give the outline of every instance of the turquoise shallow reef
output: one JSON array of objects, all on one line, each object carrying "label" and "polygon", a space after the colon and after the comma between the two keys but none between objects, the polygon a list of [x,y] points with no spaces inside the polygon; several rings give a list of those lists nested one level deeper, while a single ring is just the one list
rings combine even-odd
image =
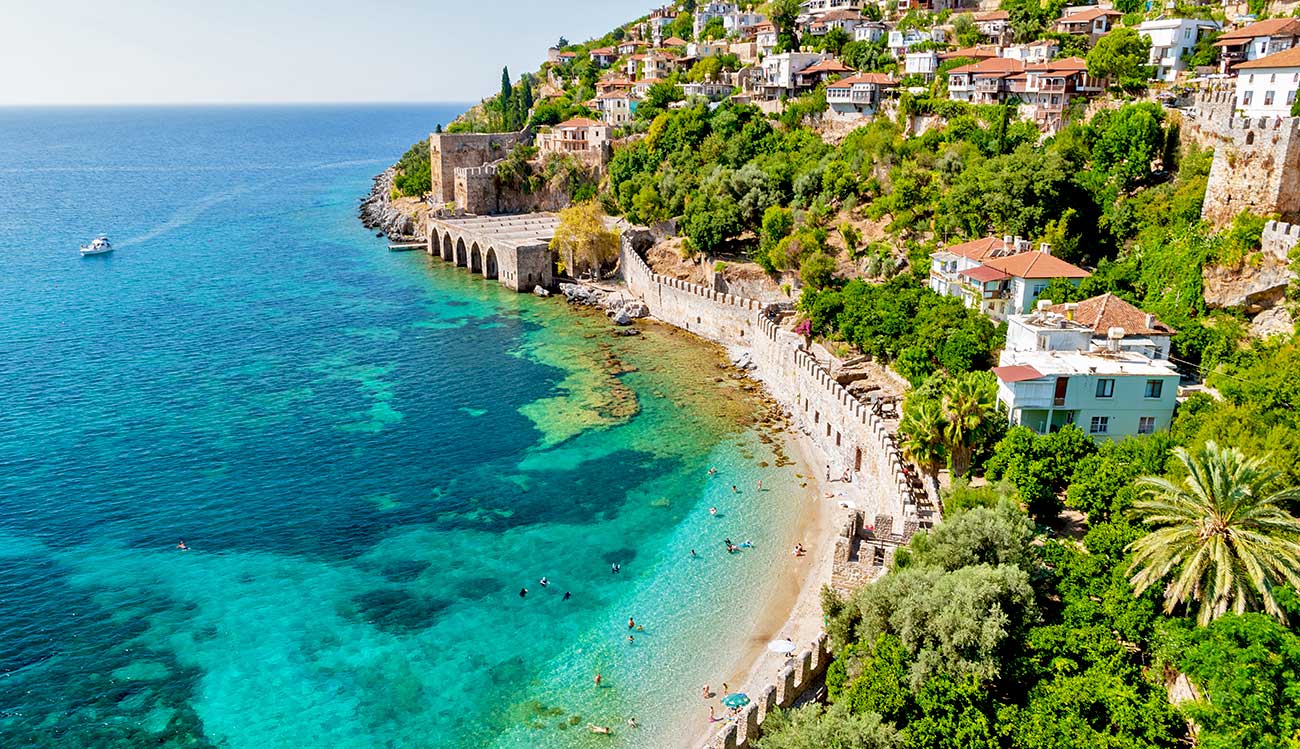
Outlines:
[{"label": "turquoise shallow reef", "polygon": [[[731,667],[788,545],[801,489],[792,468],[778,469],[752,423],[757,404],[717,371],[719,352],[671,330],[651,328],[643,338],[615,338],[603,317],[573,313],[560,302],[513,294],[418,253],[391,253],[354,218],[372,176],[458,107],[391,107],[0,110],[0,655],[0,746],[87,747],[667,746],[699,727],[698,689]],[[119,249],[111,256],[81,259],[75,248],[98,232],[108,232]],[[600,738],[586,724],[618,725],[634,714],[645,727]],[[729,536],[758,548],[728,556],[721,540]],[[645,627],[626,643],[629,615]]]}]

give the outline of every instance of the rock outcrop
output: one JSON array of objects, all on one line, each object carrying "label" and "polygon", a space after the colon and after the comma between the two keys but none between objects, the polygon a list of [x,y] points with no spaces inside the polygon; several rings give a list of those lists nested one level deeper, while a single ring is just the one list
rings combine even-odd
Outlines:
[{"label": "rock outcrop", "polygon": [[1249,314],[1256,314],[1273,308],[1283,300],[1288,285],[1296,279],[1290,268],[1290,255],[1300,243],[1300,226],[1269,220],[1262,234],[1260,251],[1248,258],[1239,267],[1206,266],[1203,271],[1203,293],[1207,305],[1216,308],[1241,308]]},{"label": "rock outcrop", "polygon": [[428,215],[427,206],[418,198],[392,198],[396,167],[390,167],[376,176],[371,191],[360,203],[359,216],[364,226],[373,229],[394,241],[418,241],[427,234],[426,220]]},{"label": "rock outcrop", "polygon": [[569,303],[600,308],[618,325],[630,325],[634,320],[649,316],[649,310],[646,304],[624,291],[608,291],[588,285],[571,283],[560,283],[559,289]]}]

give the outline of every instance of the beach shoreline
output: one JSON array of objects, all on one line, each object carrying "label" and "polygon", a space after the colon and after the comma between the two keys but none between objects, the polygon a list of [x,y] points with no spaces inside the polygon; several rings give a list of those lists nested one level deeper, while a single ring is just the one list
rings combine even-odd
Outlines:
[{"label": "beach shoreline", "polygon": [[[707,709],[712,704],[717,715],[725,715],[727,711],[718,701],[724,695],[723,682],[733,692],[743,692],[756,700],[790,660],[790,656],[769,651],[766,646],[773,640],[790,639],[800,649],[806,648],[823,629],[821,587],[830,583],[836,538],[850,511],[839,504],[844,500],[856,500],[847,484],[819,475],[819,468],[827,464],[826,458],[806,434],[790,427],[783,436],[805,478],[804,492],[793,500],[801,506],[791,533],[790,549],[785,552],[787,561],[776,574],[778,578],[770,588],[763,609],[765,613],[750,626],[741,649],[719,682],[708,684],[715,695],[710,699],[699,698],[699,723],[692,721],[684,746],[693,748],[705,745],[726,723],[708,723]],[[809,553],[802,557],[793,557],[793,543],[802,543]]]}]

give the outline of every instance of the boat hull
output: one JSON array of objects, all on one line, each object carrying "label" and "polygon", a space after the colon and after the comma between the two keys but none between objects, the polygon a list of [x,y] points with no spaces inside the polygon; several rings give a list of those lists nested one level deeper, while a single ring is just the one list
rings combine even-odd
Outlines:
[{"label": "boat hull", "polygon": [[109,254],[113,252],[113,248],[101,249],[92,249],[83,247],[80,252],[83,257]]}]

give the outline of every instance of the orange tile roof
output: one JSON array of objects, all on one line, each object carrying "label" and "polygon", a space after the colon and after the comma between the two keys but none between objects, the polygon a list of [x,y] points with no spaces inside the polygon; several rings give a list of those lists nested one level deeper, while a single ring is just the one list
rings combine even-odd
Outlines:
[{"label": "orange tile roof", "polygon": [[986,59],[999,57],[999,51],[997,47],[993,45],[977,45],[973,47],[969,47],[945,52],[939,54],[939,58],[943,60],[955,59],[963,57],[978,59]]},{"label": "orange tile roof", "polygon": [[1300,67],[1300,45],[1275,54],[1237,65],[1233,70],[1250,69],[1285,68]]},{"label": "orange tile roof", "polygon": [[1009,11],[1000,10],[978,13],[974,13],[974,21],[979,22],[983,22],[1003,20],[1009,20],[1010,16]]},{"label": "orange tile roof", "polygon": [[856,84],[873,84],[879,86],[892,86],[897,85],[897,82],[887,74],[875,73],[866,73],[844,78],[832,83],[828,84],[828,88],[849,88]]},{"label": "orange tile roof", "polygon": [[1228,31],[1219,36],[1214,46],[1234,46],[1258,37],[1269,36],[1291,36],[1300,35],[1300,19],[1292,17],[1268,19],[1251,24],[1245,27]]},{"label": "orange tile roof", "polygon": [[973,268],[965,270],[959,272],[959,275],[965,276],[979,282],[985,282],[1005,280],[1011,278],[1008,274],[1004,272],[987,265],[978,265]]},{"label": "orange tile roof", "polygon": [[1000,76],[1015,73],[1023,72],[1025,68],[1024,63],[1018,60],[995,57],[955,68],[949,71],[949,75],[954,74],[968,74],[984,76]]},{"label": "orange tile roof", "polygon": [[1110,9],[1104,9],[1095,7],[1084,10],[1075,13],[1061,18],[1057,23],[1075,23],[1091,21],[1104,16],[1116,17],[1120,17],[1124,14]]},{"label": "orange tile roof", "polygon": [[979,261],[991,256],[996,251],[1005,249],[1005,245],[1000,238],[992,237],[983,238],[947,247],[941,251],[968,258],[972,260]]},{"label": "orange tile roof", "polygon": [[1042,63],[1027,65],[1026,70],[1032,72],[1043,72],[1064,73],[1085,72],[1087,69],[1087,64],[1084,59],[1077,57],[1069,57]]},{"label": "orange tile roof", "polygon": [[562,128],[566,129],[575,128],[587,128],[597,126],[603,126],[603,123],[587,118],[579,117],[575,117],[554,126],[556,128]]},{"label": "orange tile roof", "polygon": [[1083,278],[1091,276],[1089,272],[1044,252],[1031,251],[1008,256],[992,258],[984,261],[984,265],[1000,270],[1015,277],[1031,279],[1072,278]]},{"label": "orange tile roof", "polygon": [[1033,367],[1028,365],[1013,365],[1009,366],[992,367],[992,371],[998,379],[1004,382],[1009,383],[1038,379],[1045,376]]},{"label": "orange tile roof", "polygon": [[685,46],[689,43],[685,40],[675,36],[673,36],[663,40],[664,46]]},{"label": "orange tile roof", "polygon": [[852,72],[854,70],[833,58],[816,63],[796,73],[800,75],[819,73],[825,73],[829,74],[836,73]]},{"label": "orange tile roof", "polygon": [[[1123,328],[1127,334],[1140,335],[1171,335],[1175,333],[1174,329],[1135,306],[1112,294],[1108,293],[1078,302],[1073,314],[1073,320],[1091,328],[1096,333],[1105,334],[1110,328],[1117,327]],[[1065,315],[1067,311],[1064,303],[1050,306],[1049,311]]]},{"label": "orange tile roof", "polygon": [[606,47],[604,48],[599,48],[590,50],[588,54],[593,55],[611,56],[615,54],[615,51],[611,48]]}]

